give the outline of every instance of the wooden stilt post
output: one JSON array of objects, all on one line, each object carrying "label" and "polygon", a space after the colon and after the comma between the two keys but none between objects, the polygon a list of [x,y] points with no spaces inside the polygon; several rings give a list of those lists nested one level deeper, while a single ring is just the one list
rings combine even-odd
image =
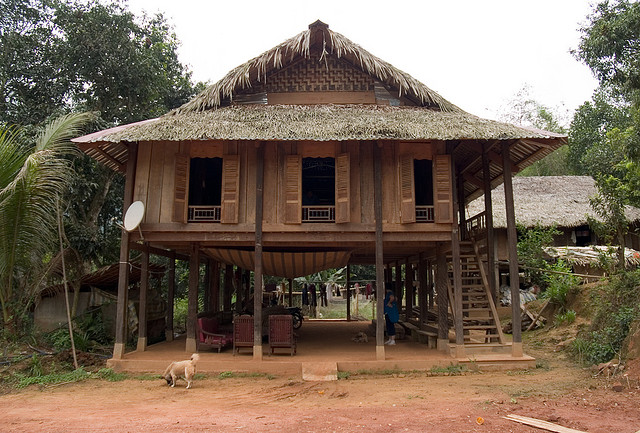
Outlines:
[{"label": "wooden stilt post", "polygon": [[428,311],[433,310],[434,308],[434,297],[435,299],[434,293],[435,285],[434,281],[433,262],[429,259],[426,266],[427,270],[427,282],[428,304]]},{"label": "wooden stilt post", "polygon": [[401,315],[403,312],[403,298],[402,294],[403,290],[402,283],[402,267],[401,263],[397,261],[395,264],[395,288],[394,292],[397,299],[397,303],[399,312]]},{"label": "wooden stilt post", "polygon": [[220,263],[215,260],[211,260],[211,281],[210,290],[211,292],[209,309],[213,312],[218,312],[220,308]]},{"label": "wooden stilt post", "polygon": [[168,280],[167,297],[167,311],[166,324],[165,337],[167,342],[173,341],[174,335],[174,323],[173,319],[174,313],[175,291],[175,273],[176,255],[175,251],[171,251],[169,257],[169,266],[167,280]]},{"label": "wooden stilt post", "polygon": [[192,353],[196,352],[197,345],[196,342],[196,323],[197,317],[198,295],[200,257],[199,245],[193,242],[190,246],[189,273],[188,300],[187,325],[185,352]]},{"label": "wooden stilt post", "polygon": [[350,278],[350,267],[347,263],[346,270],[346,297],[347,295],[346,303],[346,313],[347,321],[351,321],[351,296],[350,283],[351,285]]},{"label": "wooden stilt post", "polygon": [[418,292],[419,320],[419,325],[421,329],[427,321],[427,309],[428,303],[427,288],[428,284],[427,279],[427,269],[425,260],[423,258],[422,254],[419,254],[417,270],[418,270]]},{"label": "wooden stilt post", "polygon": [[210,307],[212,300],[211,292],[212,278],[211,259],[205,257],[204,262],[205,266],[204,277],[204,290],[203,297],[204,311],[208,312],[212,311]]},{"label": "wooden stilt post", "polygon": [[376,360],[383,360],[386,358],[384,344],[384,300],[385,296],[384,279],[384,259],[382,217],[382,182],[381,143],[374,143],[374,212],[376,229],[375,246],[376,282]]},{"label": "wooden stilt post", "polygon": [[144,243],[141,258],[141,275],[139,291],[139,313],[138,330],[137,351],[141,352],[146,350],[148,341],[147,320],[147,304],[149,280],[149,252],[148,243]]},{"label": "wooden stilt post", "polygon": [[256,170],[256,200],[255,223],[255,253],[254,262],[255,266],[254,273],[254,336],[253,359],[257,361],[261,361],[263,352],[262,343],[262,325],[263,271],[262,254],[263,250],[262,241],[263,203],[264,165],[264,149],[265,143],[261,143],[257,145]]},{"label": "wooden stilt post", "polygon": [[505,207],[507,223],[507,231],[509,259],[509,269],[512,309],[512,356],[520,358],[523,354],[521,327],[520,293],[519,290],[519,270],[517,252],[517,232],[515,220],[515,213],[512,180],[512,165],[510,157],[510,143],[506,142],[502,144],[505,202]]},{"label": "wooden stilt post", "polygon": [[462,219],[464,214],[460,212],[460,205],[459,201],[457,176],[454,159],[452,156],[452,184],[454,188],[453,199],[453,207],[454,221],[452,225],[451,241],[452,249],[452,263],[454,290],[454,310],[456,342],[456,352],[455,357],[460,358],[465,357],[464,344],[463,314],[462,309],[462,293],[460,239],[460,226],[465,224]]},{"label": "wooden stilt post", "polygon": [[293,279],[289,278],[288,281],[289,300],[289,307],[293,307]]},{"label": "wooden stilt post", "polygon": [[[129,260],[129,233],[123,228],[121,231],[121,240],[119,266],[118,288],[116,312],[116,326],[115,341],[113,355],[113,359],[122,359],[125,351],[127,336],[127,322],[128,296],[130,265]],[[135,142],[128,145],[127,166],[123,207],[126,210],[132,203],[136,169],[138,144]]]},{"label": "wooden stilt post", "polygon": [[494,227],[493,220],[492,194],[491,189],[491,176],[488,155],[483,150],[482,158],[484,195],[485,209],[486,232],[487,252],[487,276],[491,292],[495,302],[497,298],[498,291],[497,286],[495,243]]},{"label": "wooden stilt post", "polygon": [[438,318],[438,337],[437,346],[438,350],[447,353],[449,352],[449,343],[448,334],[449,330],[448,319],[448,312],[449,308],[447,284],[448,275],[446,254],[443,242],[436,243],[436,286],[437,296]]},{"label": "wooden stilt post", "polygon": [[231,311],[231,306],[233,287],[233,273],[234,265],[226,265],[225,268],[224,278],[223,299],[223,311],[227,311],[227,312]]},{"label": "wooden stilt post", "polygon": [[412,266],[408,258],[405,261],[405,285],[404,283],[405,291],[405,317],[408,322],[411,318],[413,313],[413,302],[414,298],[413,281],[413,273]]}]

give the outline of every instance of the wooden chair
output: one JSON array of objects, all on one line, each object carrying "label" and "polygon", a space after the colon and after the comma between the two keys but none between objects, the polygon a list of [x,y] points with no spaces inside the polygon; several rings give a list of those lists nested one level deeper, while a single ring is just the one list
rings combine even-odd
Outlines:
[{"label": "wooden chair", "polygon": [[236,316],[233,322],[233,354],[238,353],[241,347],[246,347],[253,348],[254,340],[254,317],[249,315]]},{"label": "wooden chair", "polygon": [[233,337],[231,334],[222,332],[219,328],[217,319],[213,318],[202,317],[197,319],[197,327],[198,325],[197,333],[198,337],[197,342],[197,349],[199,352],[201,348],[216,348],[220,354],[222,348],[232,343]]},{"label": "wooden chair", "polygon": [[271,353],[273,354],[275,348],[290,348],[292,357],[296,352],[296,341],[293,329],[293,317],[289,314],[284,315],[269,315],[269,342]]}]

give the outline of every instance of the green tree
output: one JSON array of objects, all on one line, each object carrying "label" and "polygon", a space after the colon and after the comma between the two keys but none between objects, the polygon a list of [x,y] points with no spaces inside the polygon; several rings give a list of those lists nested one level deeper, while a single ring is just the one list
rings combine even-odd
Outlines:
[{"label": "green tree", "polygon": [[624,266],[625,235],[629,226],[624,211],[625,204],[640,204],[636,186],[640,185],[639,169],[640,157],[640,98],[640,24],[640,3],[623,0],[601,2],[594,7],[594,11],[588,18],[588,23],[581,29],[582,37],[578,48],[573,54],[589,66],[600,81],[600,86],[594,95],[593,100],[582,105],[575,115],[570,134],[570,160],[573,167],[582,173],[591,175],[596,181],[599,193],[592,200],[592,206],[603,222],[592,221],[602,238],[618,246],[619,266]]},{"label": "green tree", "polygon": [[[0,4],[0,124],[23,124],[28,133],[35,130],[37,125],[58,114],[73,111],[98,111],[99,117],[91,130],[95,130],[158,116],[184,103],[204,85],[192,85],[190,72],[177,59],[178,40],[171,27],[161,14],[139,17],[129,12],[123,2],[60,0],[8,0]],[[123,178],[83,155],[73,161],[77,176],[68,192],[74,198],[66,214],[65,227],[69,242],[90,263],[100,265],[117,259],[119,231],[113,222],[122,219]]]},{"label": "green tree", "polygon": [[[518,91],[512,100],[508,103],[499,119],[506,122],[558,133],[567,133],[566,116],[560,109],[553,109],[542,104],[532,97],[530,88],[528,84]],[[567,162],[567,157],[569,150],[567,146],[564,146],[518,173],[521,176],[540,176],[563,175],[571,174]]]},{"label": "green tree", "polygon": [[64,116],[48,124],[32,144],[19,129],[7,128],[0,130],[0,160],[4,162],[0,167],[0,301],[4,329],[14,328],[28,309],[41,286],[42,272],[47,256],[55,248],[57,227],[56,223],[58,201],[69,183],[72,174],[69,156],[76,152],[76,147],[68,140],[81,133],[81,127],[93,116],[86,113]]}]

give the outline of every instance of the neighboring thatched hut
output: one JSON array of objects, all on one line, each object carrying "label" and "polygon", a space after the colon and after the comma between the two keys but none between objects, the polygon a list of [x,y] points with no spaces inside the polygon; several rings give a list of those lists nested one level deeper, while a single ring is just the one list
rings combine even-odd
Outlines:
[{"label": "neighboring thatched hut", "polygon": [[[597,192],[594,180],[588,176],[542,176],[538,177],[513,177],[515,217],[517,223],[530,228],[536,226],[549,227],[556,226],[561,233],[555,237],[554,246],[582,247],[599,244],[597,237],[588,224],[588,217],[599,219],[590,205],[590,200]],[[506,218],[503,185],[492,190],[493,220],[496,233],[498,258],[507,261]],[[636,231],[640,221],[640,209],[628,206],[626,214],[630,222],[630,226],[626,246],[635,250],[640,249],[640,239]],[[484,198],[477,198],[466,207],[470,216],[484,211]]]}]

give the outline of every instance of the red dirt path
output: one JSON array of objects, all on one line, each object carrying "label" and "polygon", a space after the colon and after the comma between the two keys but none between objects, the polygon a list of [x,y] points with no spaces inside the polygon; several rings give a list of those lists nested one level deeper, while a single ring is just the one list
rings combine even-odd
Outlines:
[{"label": "red dirt path", "polygon": [[[347,379],[331,382],[303,382],[299,378],[279,377],[246,377],[222,379],[212,377],[196,381],[193,389],[186,390],[182,381],[177,388],[168,388],[163,380],[129,379],[121,382],[89,381],[41,389],[35,387],[0,397],[3,416],[0,420],[0,432],[98,432],[105,431],[150,432],[204,431],[209,432],[276,432],[280,433],[319,432],[539,432],[543,431],[501,418],[511,413],[532,417],[591,433],[632,433],[640,430],[640,390],[635,376],[621,393],[610,389],[615,381],[591,377],[589,372],[565,365],[554,365],[549,369],[537,369],[529,373],[513,372],[470,373],[463,376],[430,376],[424,373],[385,375],[353,374]],[[476,420],[479,416],[485,420],[481,426]]]}]

